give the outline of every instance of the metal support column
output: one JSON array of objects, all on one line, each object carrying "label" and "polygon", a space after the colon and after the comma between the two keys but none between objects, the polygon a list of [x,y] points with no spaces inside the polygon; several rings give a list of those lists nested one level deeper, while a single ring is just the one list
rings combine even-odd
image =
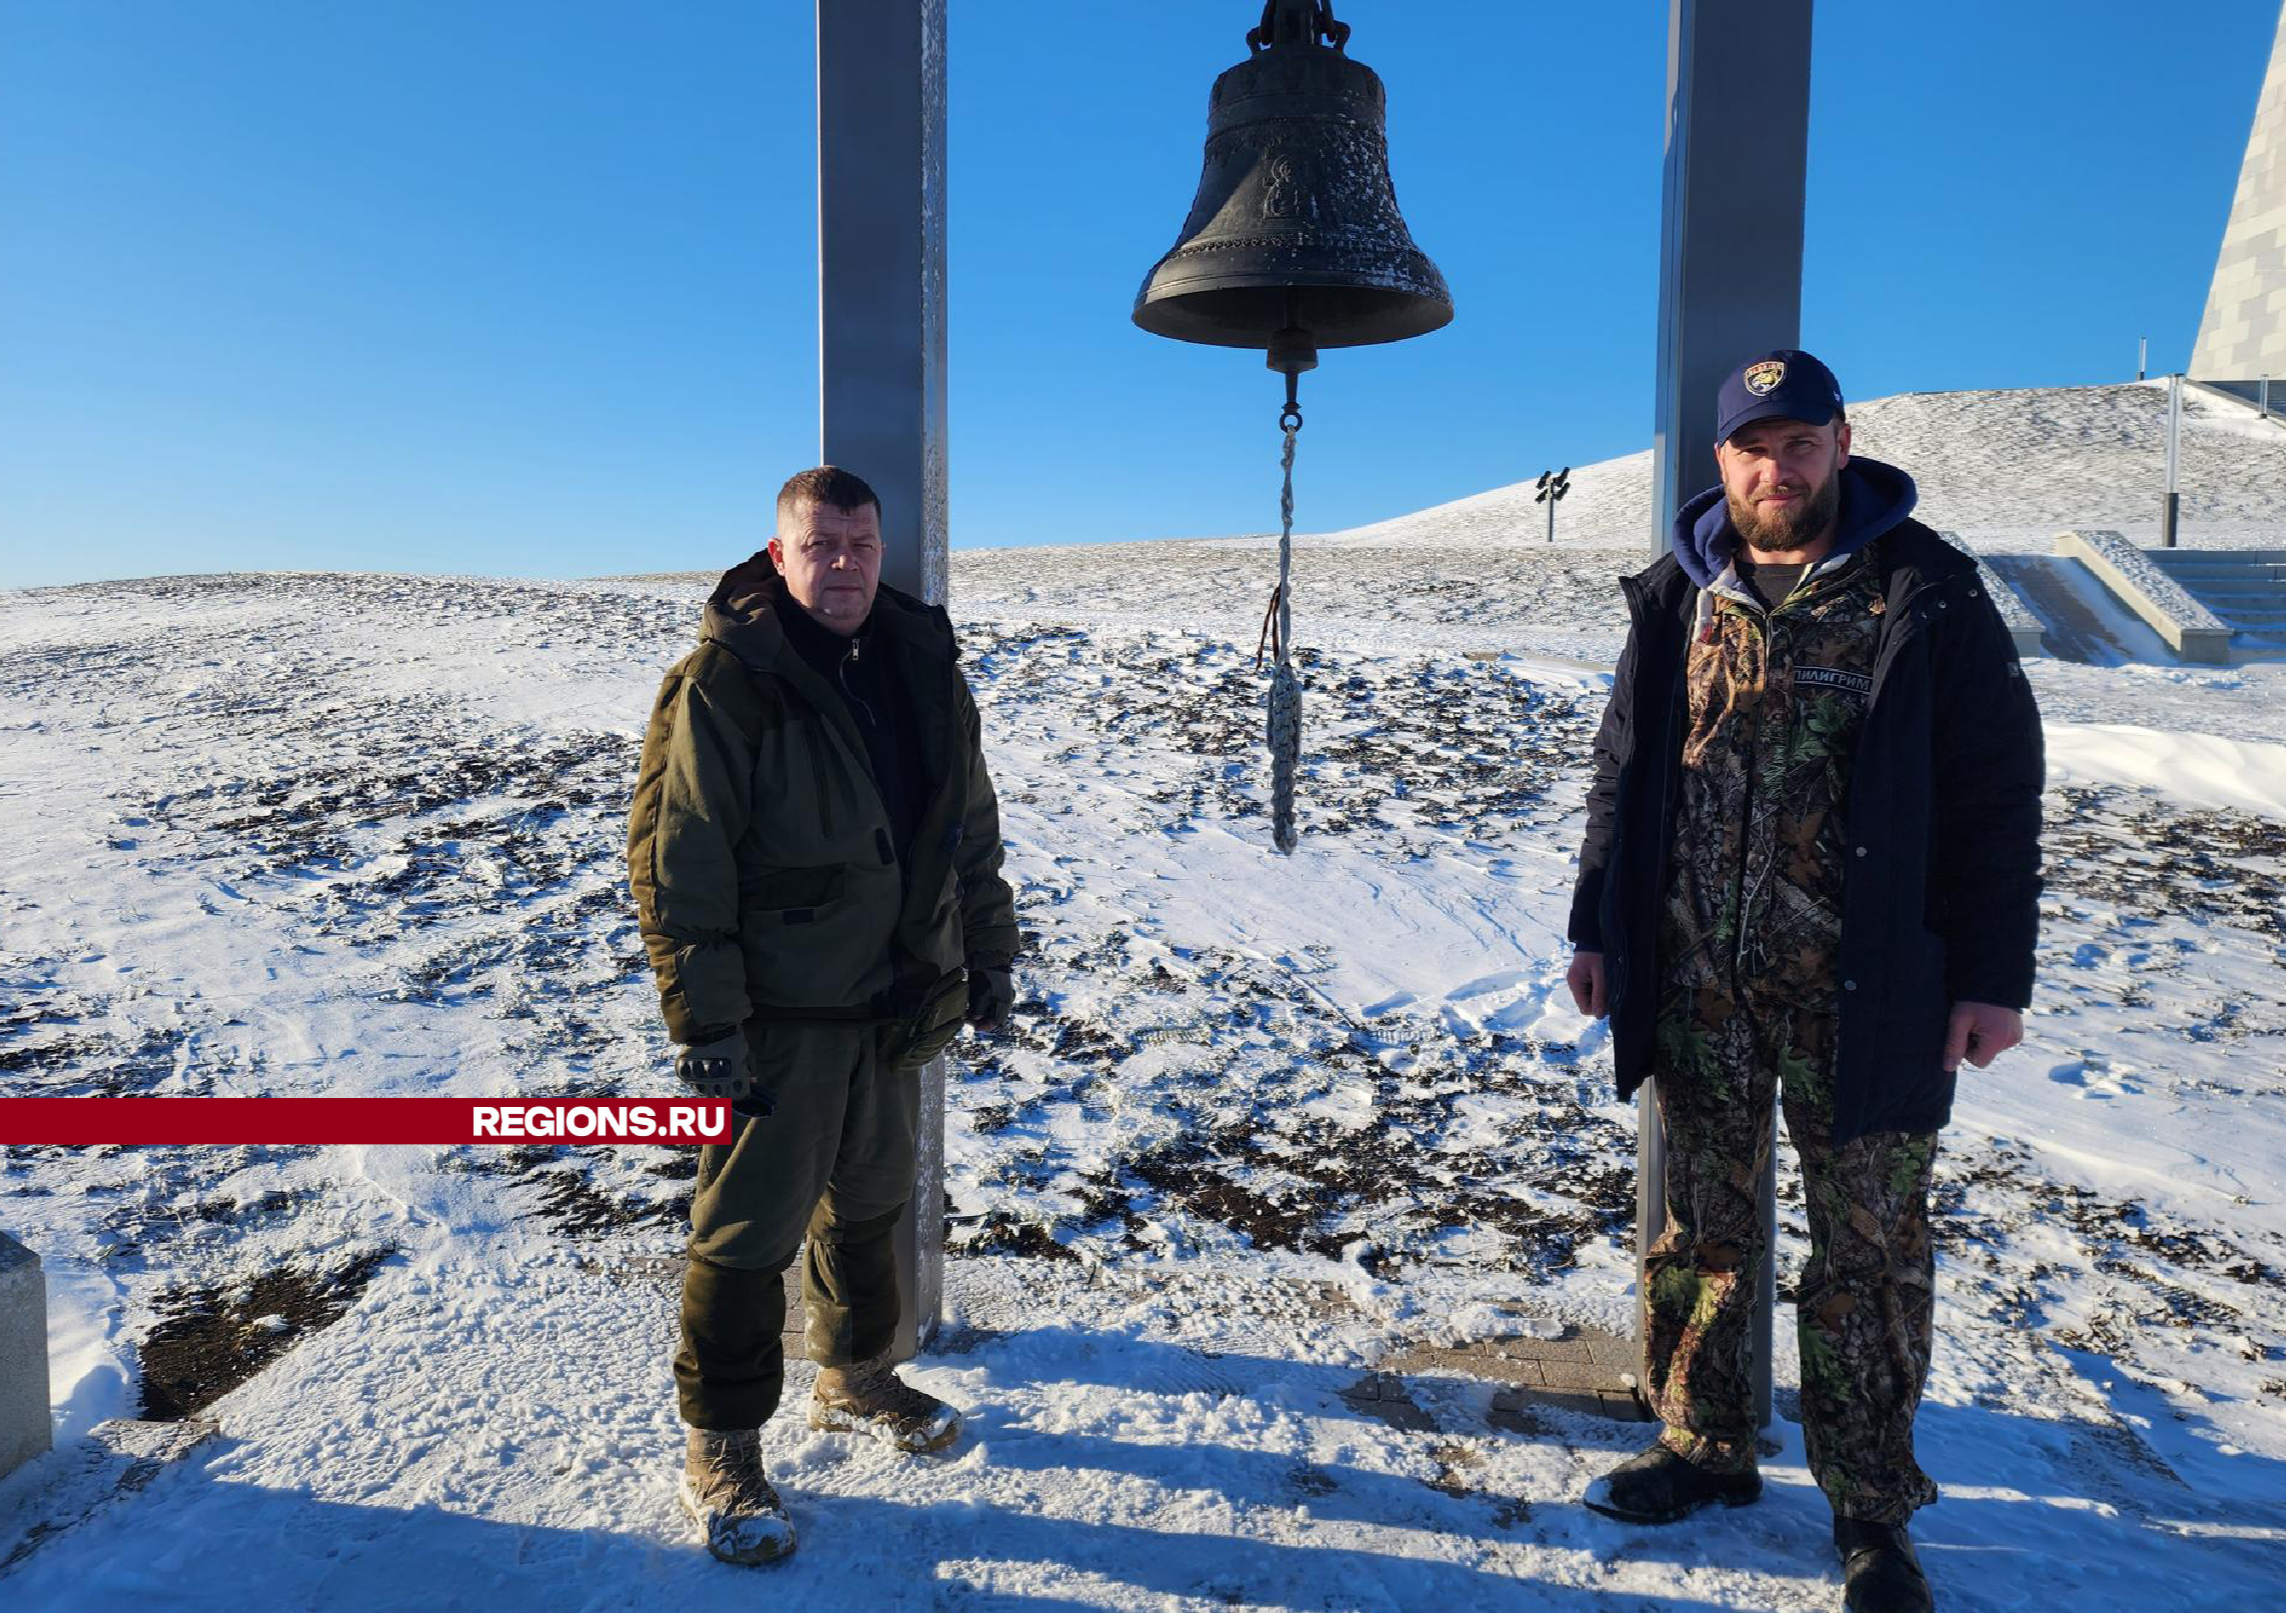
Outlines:
[{"label": "metal support column", "polygon": [[51,1419],[47,1313],[45,1283],[39,1256],[0,1230],[0,1360],[9,1364],[0,1374],[0,1478],[51,1449]]},{"label": "metal support column", "polygon": [[2177,547],[2179,518],[2179,485],[2183,384],[2184,376],[2177,372],[2168,377],[2165,453],[2165,490],[2163,500],[2160,543],[2163,548]]},{"label": "metal support column", "polygon": [[[1713,431],[1716,393],[1728,368],[1763,350],[1798,345],[1813,0],[1670,0],[1668,103],[1653,472],[1653,553],[1665,553],[1673,514],[1686,498],[1717,480]],[[1639,1106],[1638,1211],[1639,1296],[1643,1296],[1642,1257],[1665,1223],[1664,1150],[1654,1091],[1646,1083]],[[1762,1201],[1766,1253],[1759,1276],[1757,1416],[1769,1423],[1775,1228],[1774,1169],[1764,1174]],[[1639,1337],[1648,1339],[1646,1308],[1639,1303]]]},{"label": "metal support column", "polygon": [[[946,599],[948,575],[946,388],[945,0],[817,0],[817,68],[821,459],[863,476],[882,497],[886,582],[938,604]],[[896,1354],[907,1358],[928,1342],[941,1308],[943,1268],[943,1062],[922,1072],[919,1160],[914,1196],[897,1237],[903,1304]]]}]

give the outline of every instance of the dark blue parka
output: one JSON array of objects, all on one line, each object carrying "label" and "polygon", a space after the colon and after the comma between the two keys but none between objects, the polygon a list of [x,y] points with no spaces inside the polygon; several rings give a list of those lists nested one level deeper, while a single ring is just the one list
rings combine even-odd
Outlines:
[{"label": "dark blue parka", "polygon": [[[1855,547],[1871,541],[1861,529],[1878,506],[1882,516],[1872,558],[1882,575],[1884,610],[1871,691],[1848,786],[1848,872],[1842,916],[1834,1143],[1880,1130],[1934,1131],[1948,1120],[1956,1083],[1941,1063],[1950,1006],[1965,999],[2021,1009],[2030,1001],[2037,923],[2043,748],[2038,713],[2009,636],[1973,560],[1901,512],[1912,504],[1911,481],[1872,461],[1846,467],[1841,525]],[[1698,587],[1672,553],[1622,584],[1633,621],[1595,747],[1588,817],[1568,932],[1576,947],[1604,954],[1617,1078],[1624,1098],[1650,1073],[1660,982],[1657,942],[1677,796],[1686,662]],[[1685,508],[1676,536],[1701,571],[1736,540],[1703,496]]]}]

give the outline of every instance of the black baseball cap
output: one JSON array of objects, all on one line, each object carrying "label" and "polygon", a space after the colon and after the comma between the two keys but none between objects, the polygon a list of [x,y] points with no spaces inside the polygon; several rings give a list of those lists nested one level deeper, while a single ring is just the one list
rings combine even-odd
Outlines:
[{"label": "black baseball cap", "polygon": [[1838,383],[1828,368],[1813,355],[1799,350],[1783,349],[1765,353],[1729,371],[1719,391],[1716,443],[1726,443],[1740,428],[1760,420],[1785,417],[1813,425],[1824,425],[1843,409],[1843,397]]}]

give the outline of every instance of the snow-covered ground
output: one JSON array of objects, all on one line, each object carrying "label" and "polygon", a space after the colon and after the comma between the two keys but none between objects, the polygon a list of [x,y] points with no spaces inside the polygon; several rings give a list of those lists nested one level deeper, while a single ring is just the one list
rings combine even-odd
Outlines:
[{"label": "snow-covered ground", "polygon": [[[0,1599],[12,1610],[117,1606],[544,1609],[775,1604],[813,1609],[1827,1608],[1838,1604],[1821,1500],[1806,1478],[1783,1328],[1771,1490],[1761,1506],[1660,1531],[1621,1528],[1578,1505],[1585,1482],[1644,1431],[1560,1414],[1495,1415],[1487,1386],[1426,1373],[1406,1381],[1420,1417],[1382,1420],[1346,1390],[1411,1347],[1630,1318],[1633,1116],[1612,1101],[1603,1033],[1565,1007],[1561,935],[1590,737],[1622,623],[1612,577],[1641,563],[1635,534],[1545,547],[1538,523],[1424,513],[1411,531],[1306,544],[1295,595],[1310,684],[1303,851],[1266,853],[1253,647],[1269,576],[1258,542],[960,553],[953,580],[1030,940],[1012,1033],[969,1046],[948,1092],[949,1320],[918,1379],[974,1412],[974,1434],[944,1459],[915,1461],[780,1417],[767,1451],[804,1536],[795,1561],[764,1576],[712,1564],[677,1513],[667,1357],[687,1157],[659,1149],[6,1149],[0,1222],[46,1259],[59,1441],[159,1396],[195,1405],[218,1360],[271,1364],[211,1405],[223,1438],[74,1529],[26,1540],[22,1525],[69,1448],[0,1485]],[[0,593],[0,1089],[10,1094],[665,1094],[673,1085],[618,863],[633,756],[656,676],[694,631],[702,586],[270,574]],[[2039,662],[2052,768],[2042,977],[2025,1047],[1968,1079],[1940,1167],[1941,1339],[1921,1434],[1945,1495],[1916,1528],[1945,1607],[2195,1609],[2273,1605],[2286,1560],[2286,670]],[[2043,518],[1999,499],[1952,517],[1936,502],[2026,447],[1906,397],[1860,406],[1861,445],[1920,473],[1935,525],[1996,528]],[[2060,460],[2119,458],[2099,428],[2150,388],[2035,394]],[[2231,430],[2252,467],[2226,515],[2286,525],[2286,448]],[[1798,1193],[1787,1183],[1781,1288],[1803,1256]],[[2094,464],[2037,471],[2061,489],[2110,485]],[[2132,526],[2102,510],[2049,523]]]}]

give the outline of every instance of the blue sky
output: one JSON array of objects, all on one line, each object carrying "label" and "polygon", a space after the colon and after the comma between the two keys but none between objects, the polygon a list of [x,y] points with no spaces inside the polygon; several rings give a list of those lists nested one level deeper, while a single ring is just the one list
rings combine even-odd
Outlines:
[{"label": "blue sky", "polygon": [[[0,0],[0,586],[231,568],[401,569],[555,577],[723,565],[764,540],[777,482],[816,457],[811,29],[809,0],[367,0]],[[2278,13],[2276,0],[1824,3],[1815,39],[1803,335],[1859,398],[1906,390],[2089,383],[2130,377],[2142,334],[2157,372],[2188,358]],[[1208,84],[1243,53],[1249,0],[1166,0],[1130,7],[951,0],[952,501],[956,545],[1263,531],[1276,521],[1276,384],[1253,355],[1157,341],[1128,323],[1135,286],[1181,225],[1198,173]],[[1445,332],[1401,346],[1334,353],[1311,378],[1298,487],[1305,529],[1346,527],[1643,446],[1650,435],[1666,4],[1431,6],[1416,0],[1337,0],[1356,54],[1389,83],[1394,177],[1409,224],[1453,285],[1459,316]]]}]

